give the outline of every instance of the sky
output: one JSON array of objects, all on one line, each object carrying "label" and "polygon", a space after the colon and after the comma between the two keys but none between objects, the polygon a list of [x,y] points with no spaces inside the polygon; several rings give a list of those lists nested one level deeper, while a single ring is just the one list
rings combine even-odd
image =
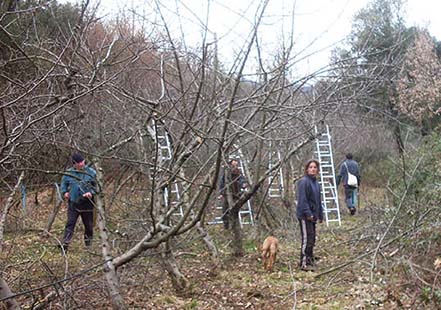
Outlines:
[{"label": "sky", "polygon": [[[328,65],[331,50],[342,43],[351,30],[352,19],[357,12],[368,4],[369,0],[269,0],[258,36],[263,53],[262,57],[267,64],[271,64],[274,60],[276,52],[280,50],[281,44],[288,45],[290,41],[290,33],[294,42],[293,55],[297,65],[292,69],[302,75],[306,75]],[[257,0],[157,0],[161,3],[160,8],[166,19],[172,35],[178,38],[184,37],[185,46],[196,47],[201,44],[204,26],[208,25],[207,42],[213,42],[217,37],[220,60],[228,66],[243,47],[251,32],[261,1]],[[441,20],[438,15],[441,10],[441,1],[435,0],[407,0],[405,18],[408,27],[416,25],[427,28],[432,35],[441,41]],[[136,13],[148,15],[154,20],[152,12],[158,10],[154,0],[100,0],[100,15],[109,16],[122,10],[133,8]],[[250,65],[247,69],[250,73],[257,71],[257,53],[252,53]]]}]

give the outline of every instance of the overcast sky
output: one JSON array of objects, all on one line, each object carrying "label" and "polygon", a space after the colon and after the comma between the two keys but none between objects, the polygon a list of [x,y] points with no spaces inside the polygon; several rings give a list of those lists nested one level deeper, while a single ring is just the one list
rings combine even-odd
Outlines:
[{"label": "overcast sky", "polygon": [[[270,0],[259,33],[259,37],[267,63],[271,62],[275,53],[283,42],[288,42],[287,34],[291,32],[292,16],[294,16],[293,32],[295,45],[294,52],[299,61],[296,69],[303,75],[327,65],[331,49],[345,38],[350,31],[353,16],[369,2],[368,0]],[[214,33],[220,41],[218,45],[221,59],[225,64],[233,58],[245,43],[254,22],[261,0],[161,0],[162,10],[167,17],[167,22],[176,38],[184,36],[187,46],[197,46],[201,41],[202,31],[208,16],[209,41],[214,39]],[[441,10],[441,1],[435,0],[408,0],[406,6],[407,10],[406,19],[408,26],[417,25],[427,27],[432,35],[441,40],[441,20],[438,15]],[[153,0],[101,0],[101,11],[103,15],[117,12],[124,9],[133,8],[141,14],[151,14],[156,8]]]}]

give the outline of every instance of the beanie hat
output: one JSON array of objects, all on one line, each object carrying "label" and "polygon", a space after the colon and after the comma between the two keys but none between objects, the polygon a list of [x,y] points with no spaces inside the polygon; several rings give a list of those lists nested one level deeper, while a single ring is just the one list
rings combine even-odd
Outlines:
[{"label": "beanie hat", "polygon": [[79,153],[74,153],[72,156],[72,163],[81,163],[83,160],[84,162],[84,160],[83,156]]}]

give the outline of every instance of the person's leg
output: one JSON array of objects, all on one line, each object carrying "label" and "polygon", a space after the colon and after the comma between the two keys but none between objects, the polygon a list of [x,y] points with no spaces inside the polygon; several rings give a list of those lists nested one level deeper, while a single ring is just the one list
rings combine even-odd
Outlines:
[{"label": "person's leg", "polygon": [[313,265],[313,249],[315,245],[316,235],[316,226],[315,222],[310,221],[306,221],[307,240],[306,238],[307,243],[305,249],[306,261],[306,265],[311,266]]},{"label": "person's leg", "polygon": [[63,239],[63,245],[67,250],[67,248],[70,243],[73,236],[75,227],[79,214],[78,210],[70,203],[69,204],[67,211],[67,222],[65,228]]},{"label": "person's leg", "polygon": [[299,218],[299,223],[301,239],[301,243],[300,260],[300,264],[299,264],[302,269],[306,268],[306,253],[305,253],[307,241],[307,236],[306,221],[304,220],[300,220]]},{"label": "person's leg", "polygon": [[84,226],[85,229],[84,234],[84,241],[86,246],[90,246],[92,242],[93,238],[93,210],[86,210],[88,211],[83,211],[81,212],[81,216]]},{"label": "person's leg", "polygon": [[309,267],[312,267],[313,263],[313,248],[315,244],[315,223],[310,221],[304,220],[299,220],[301,236],[301,245],[300,264],[300,268],[304,270],[309,270]]},{"label": "person's leg", "polygon": [[352,216],[355,212],[355,206],[353,202],[353,193],[354,189],[347,186],[346,185],[344,189],[345,193],[345,201],[348,208]]},{"label": "person's leg", "polygon": [[358,204],[358,189],[353,189],[352,194],[352,204],[354,207],[354,209],[356,209]]}]

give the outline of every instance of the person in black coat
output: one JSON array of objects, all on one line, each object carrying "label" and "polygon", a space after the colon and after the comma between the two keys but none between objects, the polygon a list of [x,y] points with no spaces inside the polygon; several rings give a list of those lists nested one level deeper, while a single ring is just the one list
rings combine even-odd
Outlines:
[{"label": "person in black coat", "polygon": [[239,167],[239,162],[236,158],[229,161],[228,166],[224,171],[221,177],[220,182],[220,194],[219,199],[223,198],[222,211],[222,219],[225,229],[230,229],[230,220],[231,215],[230,212],[230,208],[227,197],[227,187],[229,187],[233,198],[233,202],[237,201],[240,197],[243,190],[247,185],[244,177]]},{"label": "person in black coat", "polygon": [[319,163],[315,160],[310,160],[305,164],[304,175],[299,181],[297,187],[297,202],[296,215],[300,224],[301,242],[300,267],[303,270],[308,271],[312,271],[314,266],[314,260],[313,249],[315,245],[316,237],[316,221],[323,222],[323,211],[320,194],[320,186],[316,178],[319,170]]}]

